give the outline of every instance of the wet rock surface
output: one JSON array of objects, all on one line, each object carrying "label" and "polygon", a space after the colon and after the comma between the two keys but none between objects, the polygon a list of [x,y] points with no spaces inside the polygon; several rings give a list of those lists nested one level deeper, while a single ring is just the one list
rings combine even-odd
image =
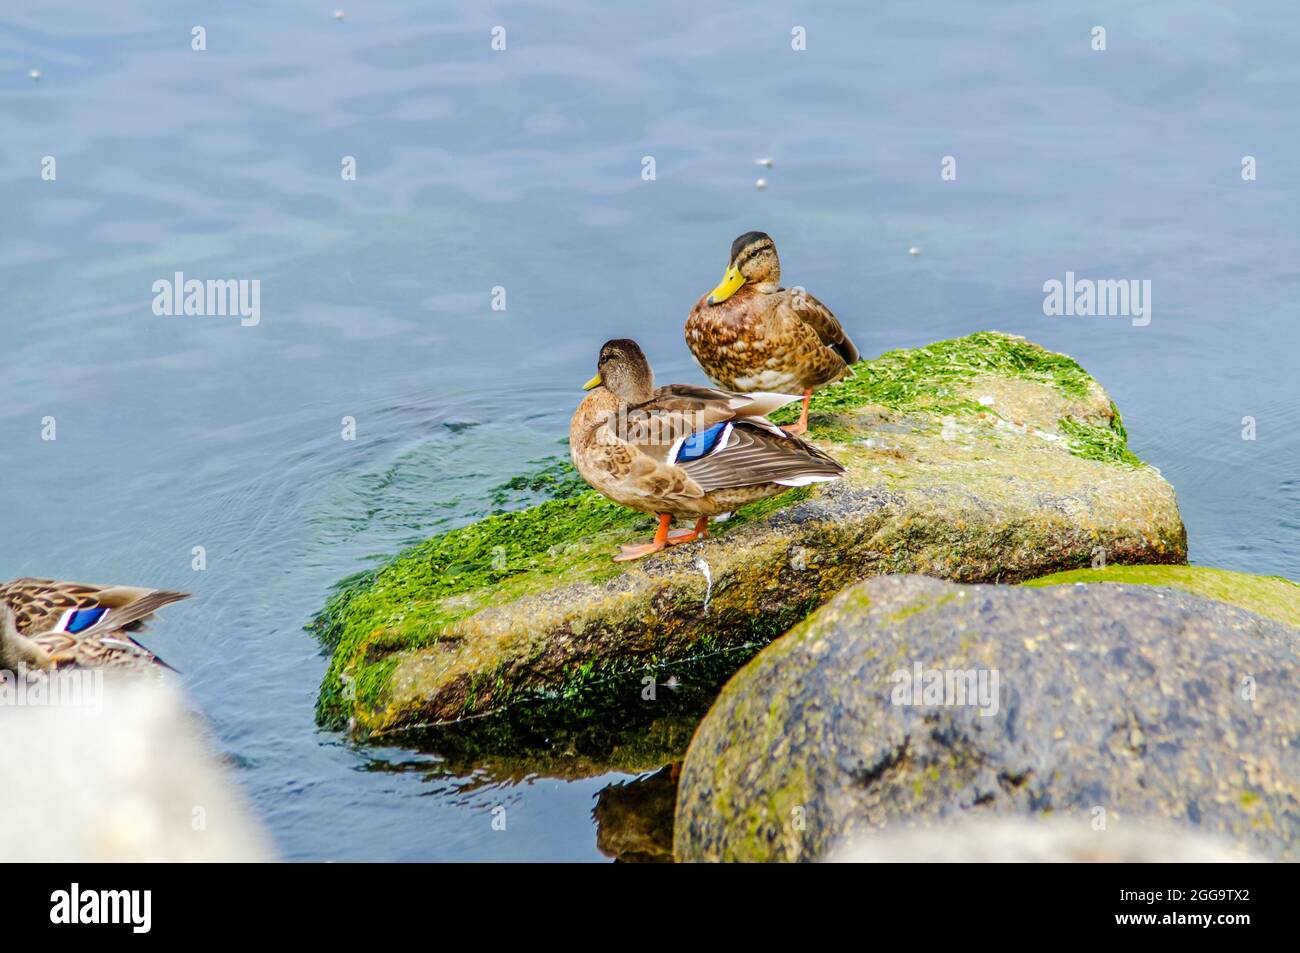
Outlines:
[{"label": "wet rock surface", "polygon": [[875,579],[850,588],[755,658],[728,683],[691,742],[679,788],[674,840],[678,860],[819,860],[849,841],[887,830],[964,818],[1055,816],[1078,826],[1120,829],[1128,818],[1155,819],[1219,838],[1266,859],[1297,859],[1300,828],[1300,630],[1244,609],[1172,588],[1133,585],[967,586],[914,576]]}]

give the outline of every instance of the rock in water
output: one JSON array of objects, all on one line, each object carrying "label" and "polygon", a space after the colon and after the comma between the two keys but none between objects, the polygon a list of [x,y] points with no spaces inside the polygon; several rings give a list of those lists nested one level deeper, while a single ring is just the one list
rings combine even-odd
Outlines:
[{"label": "rock in water", "polygon": [[92,684],[71,703],[67,691],[58,705],[27,692],[11,706],[0,704],[0,759],[4,777],[0,789],[0,812],[6,836],[0,839],[0,860],[7,862],[239,862],[272,860],[268,843],[192,720],[177,690],[165,684],[111,677]]},{"label": "rock in water", "polygon": [[818,860],[845,841],[883,829],[962,817],[1055,815],[1088,829],[1120,830],[1129,818],[1159,818],[1225,838],[1270,860],[1300,857],[1300,631],[1271,618],[1172,588],[1115,584],[1047,587],[965,586],[917,576],[878,578],[848,589],[789,634],[773,643],[729,682],[693,738],[681,777],[673,847],[678,860]]},{"label": "rock in water", "polygon": [[[650,520],[559,479],[566,496],[440,534],[345,585],[316,621],[334,654],[317,703],[320,722],[371,737],[521,707],[540,719],[544,707],[581,710],[594,690],[640,704],[649,678],[662,689],[671,675],[716,685],[761,647],[847,585],[884,573],[922,573],[967,582],[1017,581],[1106,559],[1110,563],[1183,563],[1187,540],[1170,484],[1129,452],[1121,419],[1106,393],[1076,362],[1017,337],[988,332],[859,362],[854,376],[813,395],[809,436],[847,468],[846,478],[744,507],[701,542],[681,545],[634,564],[611,563],[617,545],[649,536]],[[781,424],[796,419],[794,406],[772,416]]]},{"label": "rock in water", "polygon": [[620,862],[651,863],[672,863],[672,846],[673,811],[677,782],[675,766],[669,765],[652,774],[608,785],[597,794],[597,803],[591,812],[597,828],[597,848],[604,854]]}]

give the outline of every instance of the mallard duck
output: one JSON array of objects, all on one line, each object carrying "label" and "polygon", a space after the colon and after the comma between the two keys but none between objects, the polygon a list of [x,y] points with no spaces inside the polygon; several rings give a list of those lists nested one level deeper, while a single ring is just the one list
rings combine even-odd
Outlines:
[{"label": "mallard duck", "polygon": [[800,288],[780,288],[780,265],[774,241],[764,232],[752,231],[739,236],[732,244],[728,266],[721,283],[696,303],[684,326],[687,344],[700,366],[716,385],[735,391],[801,391],[802,409],[798,423],[785,428],[793,434],[806,433],[810,398],[813,390],[852,374],[851,365],[859,360],[859,352],[834,314],[824,304]]},{"label": "mallard duck", "polygon": [[[763,415],[800,398],[794,395],[760,392],[744,394],[682,384],[655,387],[653,371],[636,341],[623,339],[608,341],[600,351],[596,375],[583,388],[591,392],[579,405],[570,424],[571,458],[582,477],[601,494],[621,505],[658,516],[659,527],[651,543],[624,546],[615,561],[636,559],[673,545],[707,537],[708,518],[794,487],[837,479],[846,471],[822,451],[767,421]],[[674,518],[695,518],[694,530],[669,531]]]},{"label": "mallard duck", "polygon": [[22,578],[0,585],[0,670],[45,669],[68,667],[150,669],[167,664],[127,634],[140,632],[158,608],[188,597],[187,593],[123,586],[101,586],[33,578]]}]

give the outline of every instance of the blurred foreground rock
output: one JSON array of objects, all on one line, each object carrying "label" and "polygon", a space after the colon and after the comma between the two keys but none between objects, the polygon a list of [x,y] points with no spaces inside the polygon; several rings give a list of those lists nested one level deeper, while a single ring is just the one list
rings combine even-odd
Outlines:
[{"label": "blurred foreground rock", "polygon": [[102,677],[96,690],[92,672],[70,672],[54,678],[85,677],[77,703],[47,704],[28,695],[18,704],[10,681],[0,702],[0,761],[4,775],[0,790],[0,815],[6,836],[0,839],[0,862],[38,862],[264,861],[272,859],[269,843],[253,820],[177,689],[167,684],[127,678]]}]

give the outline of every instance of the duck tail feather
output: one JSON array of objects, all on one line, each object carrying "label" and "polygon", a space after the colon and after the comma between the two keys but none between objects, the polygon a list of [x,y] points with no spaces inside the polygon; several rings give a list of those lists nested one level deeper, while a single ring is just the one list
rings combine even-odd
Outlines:
[{"label": "duck tail feather", "polygon": [[158,610],[166,605],[189,598],[189,593],[164,590],[152,590],[125,606],[110,612],[99,622],[77,635],[78,639],[82,638],[101,637],[109,632],[118,631],[131,624],[148,620]]}]

